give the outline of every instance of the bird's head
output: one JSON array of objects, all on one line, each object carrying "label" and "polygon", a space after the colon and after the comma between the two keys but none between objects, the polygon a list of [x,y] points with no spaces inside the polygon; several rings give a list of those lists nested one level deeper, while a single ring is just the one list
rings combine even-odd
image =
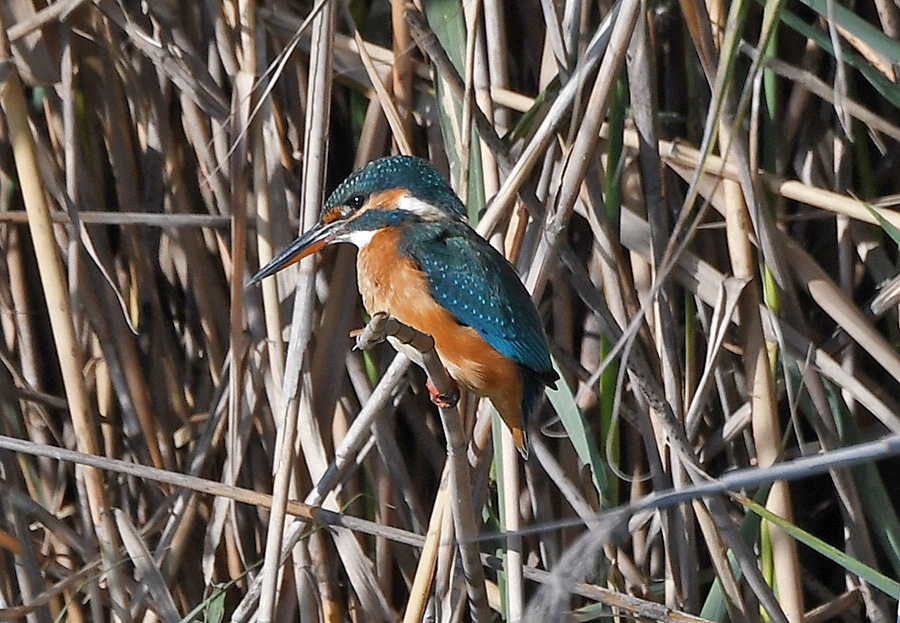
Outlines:
[{"label": "bird's head", "polygon": [[354,172],[335,189],[323,207],[318,223],[289,245],[249,280],[251,285],[332,243],[341,242],[352,242],[360,247],[365,246],[377,231],[412,221],[465,221],[465,208],[451,187],[428,161],[409,156],[393,156],[373,161]]}]

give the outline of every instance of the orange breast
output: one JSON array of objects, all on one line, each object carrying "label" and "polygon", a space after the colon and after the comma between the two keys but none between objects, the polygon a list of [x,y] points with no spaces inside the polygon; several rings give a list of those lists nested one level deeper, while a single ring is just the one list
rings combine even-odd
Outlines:
[{"label": "orange breast", "polygon": [[414,261],[398,253],[399,231],[385,228],[377,233],[358,254],[358,280],[365,307],[370,314],[382,311],[389,313],[400,321],[432,336],[439,356],[451,377],[477,394],[489,398],[513,433],[517,446],[523,443],[521,424],[522,378],[517,365],[494,348],[471,327],[460,325],[449,312],[437,303],[430,294],[427,277],[417,266]]}]

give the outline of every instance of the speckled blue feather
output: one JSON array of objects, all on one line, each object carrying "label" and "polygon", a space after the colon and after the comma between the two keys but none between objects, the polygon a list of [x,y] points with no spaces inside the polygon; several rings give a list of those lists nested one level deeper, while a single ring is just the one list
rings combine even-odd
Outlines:
[{"label": "speckled blue feather", "polygon": [[552,367],[547,340],[539,315],[527,291],[510,263],[464,222],[419,222],[407,227],[401,226],[400,252],[414,259],[428,278],[431,293],[439,304],[452,313],[461,323],[472,327],[497,351],[519,364],[527,378],[525,404],[529,412],[542,390],[536,381],[552,386],[557,376]]}]

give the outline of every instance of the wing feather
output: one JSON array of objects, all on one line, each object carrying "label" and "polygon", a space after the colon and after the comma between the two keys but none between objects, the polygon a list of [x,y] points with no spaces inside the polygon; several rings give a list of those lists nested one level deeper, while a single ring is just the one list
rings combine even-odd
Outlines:
[{"label": "wing feather", "polygon": [[413,232],[404,237],[400,246],[401,252],[414,259],[428,278],[431,293],[438,302],[455,316],[459,322],[473,328],[490,344],[501,353],[533,372],[537,378],[550,386],[557,377],[551,364],[546,336],[538,313],[527,291],[513,268],[505,258],[467,225],[463,223],[418,223]]}]

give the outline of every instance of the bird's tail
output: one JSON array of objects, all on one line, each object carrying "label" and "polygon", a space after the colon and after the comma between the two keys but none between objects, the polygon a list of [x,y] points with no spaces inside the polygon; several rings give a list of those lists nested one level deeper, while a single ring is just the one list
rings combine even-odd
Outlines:
[{"label": "bird's tail", "polygon": [[[529,431],[531,418],[537,406],[539,398],[543,393],[545,385],[542,381],[530,374],[523,374],[523,392],[521,406],[521,429],[518,431],[513,431],[513,436],[516,442],[517,447],[523,459],[527,460],[529,453]],[[518,437],[515,432],[519,433]]]},{"label": "bird's tail", "polygon": [[527,460],[529,455],[529,440],[528,431],[524,425],[520,427],[510,428],[511,433],[517,449],[519,452],[523,460]]},{"label": "bird's tail", "polygon": [[516,446],[523,459],[527,460],[529,453],[529,422],[545,386],[544,382],[539,378],[523,369],[522,374],[521,398],[511,392],[492,396],[491,399],[511,433]]},{"label": "bird's tail", "polygon": [[523,459],[528,459],[529,447],[527,421],[527,415],[523,410],[523,406],[530,400],[535,400],[529,397],[529,390],[522,386],[522,395],[517,391],[504,391],[491,396],[491,401],[511,434],[518,450]]}]

